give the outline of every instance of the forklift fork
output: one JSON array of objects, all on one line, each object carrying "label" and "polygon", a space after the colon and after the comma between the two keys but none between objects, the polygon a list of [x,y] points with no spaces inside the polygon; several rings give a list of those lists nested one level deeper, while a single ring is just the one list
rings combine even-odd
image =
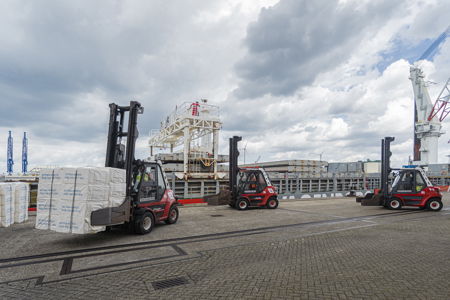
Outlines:
[{"label": "forklift fork", "polygon": [[210,205],[222,205],[231,204],[232,199],[231,194],[231,192],[224,190],[223,190],[218,193],[220,194],[204,196],[202,202],[207,202],[209,206]]},{"label": "forklift fork", "polygon": [[366,198],[365,200],[364,198],[360,200],[361,204],[361,206],[383,206],[384,204],[384,198],[383,194],[380,193],[375,195],[372,198],[368,199]]}]

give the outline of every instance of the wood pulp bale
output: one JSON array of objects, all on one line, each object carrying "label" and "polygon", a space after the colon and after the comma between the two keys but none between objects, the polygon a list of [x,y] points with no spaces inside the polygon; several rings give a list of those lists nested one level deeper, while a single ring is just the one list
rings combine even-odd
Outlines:
[{"label": "wood pulp bale", "polygon": [[1,227],[8,227],[14,223],[15,195],[15,189],[13,183],[0,183],[0,223]]},{"label": "wood pulp bale", "polygon": [[83,234],[94,233],[105,230],[106,226],[92,226],[90,222],[90,218],[92,211],[112,206],[116,207],[123,203],[125,198],[126,186],[126,171],[122,169],[90,167],[76,168],[65,167],[46,170],[42,176],[43,182],[39,184],[38,191],[36,229],[52,230],[63,233],[72,233]]},{"label": "wood pulp bale", "polygon": [[14,219],[14,223],[21,223],[27,220],[28,220],[28,208],[30,199],[29,196],[29,184],[24,182],[16,182],[18,183],[14,183],[15,195],[15,200]]}]

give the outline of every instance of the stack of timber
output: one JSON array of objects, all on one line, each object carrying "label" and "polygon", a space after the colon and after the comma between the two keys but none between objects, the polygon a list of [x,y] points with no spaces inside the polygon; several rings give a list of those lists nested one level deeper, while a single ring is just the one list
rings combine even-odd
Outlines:
[{"label": "stack of timber", "polygon": [[324,161],[310,160],[284,160],[282,161],[278,161],[268,162],[249,164],[240,165],[240,167],[260,167],[264,168],[266,172],[270,173],[275,172],[302,173],[318,174],[327,172],[328,163]]}]

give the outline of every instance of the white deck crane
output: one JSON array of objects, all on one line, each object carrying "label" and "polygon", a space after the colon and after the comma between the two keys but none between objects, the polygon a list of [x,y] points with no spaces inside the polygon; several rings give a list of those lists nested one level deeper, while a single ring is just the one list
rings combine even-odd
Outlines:
[{"label": "white deck crane", "polygon": [[[414,148],[414,164],[421,165],[435,164],[438,163],[438,138],[443,134],[441,122],[450,111],[446,111],[446,105],[450,97],[443,95],[448,89],[450,79],[444,87],[434,106],[431,101],[424,79],[423,73],[420,69],[421,62],[417,67],[411,65],[410,72],[410,77],[413,87],[415,99],[415,115]],[[450,25],[425,52],[417,61],[424,61],[445,39],[450,32]],[[440,116],[436,115],[441,112]]]},{"label": "white deck crane", "polygon": [[[209,174],[204,174],[200,172],[193,172],[190,169],[190,162],[195,161],[199,162],[206,167],[212,167],[215,179],[225,176],[225,172],[218,172],[217,167],[218,154],[219,132],[221,125],[219,114],[219,107],[208,104],[206,99],[202,99],[200,104],[188,102],[183,103],[180,107],[176,107],[174,111],[167,118],[165,124],[161,121],[161,126],[159,130],[151,130],[149,140],[150,156],[154,156],[153,148],[170,148],[170,152],[173,153],[174,148],[178,146],[184,146],[183,153],[183,174],[175,173],[176,176],[181,175],[184,179],[193,178],[208,178]],[[198,139],[201,139],[201,145],[191,148],[191,142]]]}]

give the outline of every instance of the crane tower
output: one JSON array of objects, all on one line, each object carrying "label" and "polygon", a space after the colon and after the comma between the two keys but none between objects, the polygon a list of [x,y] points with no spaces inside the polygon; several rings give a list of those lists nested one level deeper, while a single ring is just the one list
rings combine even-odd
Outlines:
[{"label": "crane tower", "polygon": [[26,132],[24,132],[24,137],[22,143],[22,171],[23,175],[26,175],[27,173],[27,168],[28,162],[27,158],[28,154],[28,140],[26,137]]},{"label": "crane tower", "polygon": [[[414,163],[419,165],[438,164],[438,138],[443,134],[441,122],[449,112],[445,110],[446,103],[441,96],[447,87],[449,83],[445,86],[434,106],[431,101],[424,79],[424,75],[420,67],[421,62],[416,66],[411,66],[410,71],[410,78],[412,82],[414,93],[415,110],[414,131]],[[418,61],[424,61],[445,39],[450,32],[450,25],[423,54]],[[437,113],[443,109],[441,117],[437,118]],[[449,101],[447,96],[446,101]]]},{"label": "crane tower", "polygon": [[425,165],[432,164],[436,164],[438,161],[438,138],[442,135],[441,130],[442,126],[440,121],[436,116],[429,118],[431,115],[433,110],[433,106],[425,84],[423,72],[418,68],[411,67],[410,71],[411,79],[413,86],[415,98],[415,124],[414,153],[414,158],[415,164]]},{"label": "crane tower", "polygon": [[9,135],[7,147],[7,173],[8,175],[12,175],[13,171],[13,163],[14,165],[13,156],[13,139],[11,135],[11,131],[9,131]]}]

